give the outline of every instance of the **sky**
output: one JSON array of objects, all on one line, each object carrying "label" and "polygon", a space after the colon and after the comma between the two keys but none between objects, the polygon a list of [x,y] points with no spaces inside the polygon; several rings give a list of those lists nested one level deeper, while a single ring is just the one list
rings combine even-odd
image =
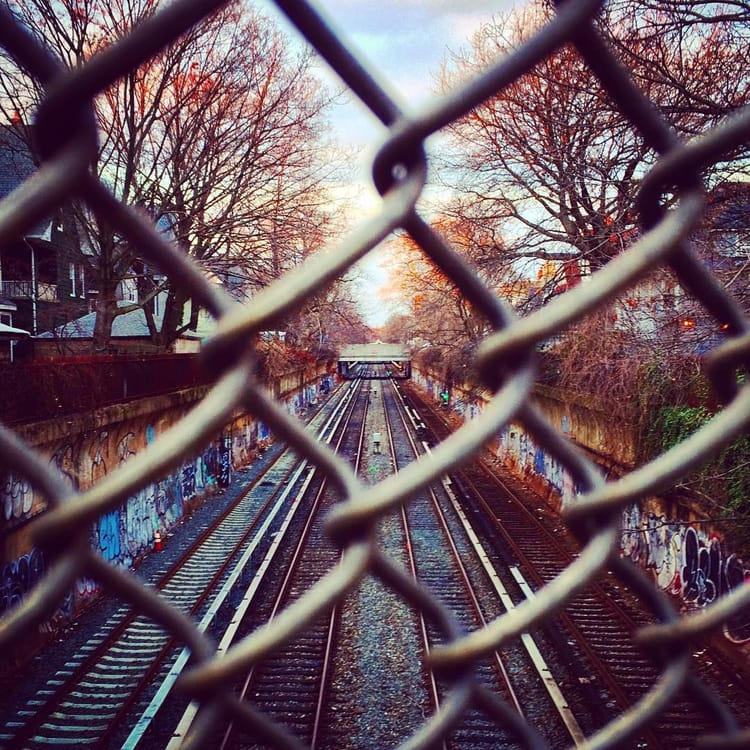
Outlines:
[{"label": "sky", "polygon": [[[312,4],[322,12],[336,32],[347,40],[347,44],[373,71],[381,84],[406,109],[418,106],[435,94],[437,74],[448,53],[469,46],[473,33],[496,14],[509,11],[515,5],[514,0],[400,0],[318,0]],[[350,188],[355,198],[355,211],[362,219],[377,210],[379,199],[370,182],[370,167],[374,153],[386,135],[386,131],[371,113],[352,94],[347,102],[331,111],[332,136],[341,146],[353,153],[354,175]],[[377,301],[377,287],[387,282],[387,273],[382,266],[383,257],[377,250],[368,255],[359,265],[372,291],[368,296]],[[383,305],[375,303],[370,311],[364,310],[371,325],[379,325],[384,322],[387,311]],[[339,85],[339,80],[322,62],[321,77],[332,89]],[[290,37],[297,38],[299,33],[282,17],[279,24]],[[263,2],[261,7],[272,9],[272,3]]]}]

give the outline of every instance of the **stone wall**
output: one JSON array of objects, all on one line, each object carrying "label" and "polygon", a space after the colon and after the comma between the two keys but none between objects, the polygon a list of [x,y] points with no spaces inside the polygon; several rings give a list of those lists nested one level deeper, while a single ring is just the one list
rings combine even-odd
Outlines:
[{"label": "stone wall", "polygon": [[[167,477],[144,488],[118,508],[97,520],[91,529],[91,544],[105,559],[128,568],[153,548],[155,531],[165,535],[199,503],[210,502],[213,495],[231,482],[233,472],[253,460],[258,450],[273,439],[267,426],[249,414],[238,414],[198,455],[187,458],[179,468]],[[58,469],[74,489],[85,490],[142,450],[177,423],[206,394],[205,386],[101,408],[91,412],[20,426],[17,430],[19,437]],[[29,522],[46,508],[45,498],[33,491],[28,481],[10,471],[0,472],[0,504],[3,514],[0,520],[0,615],[29,592],[46,570],[44,553],[33,546],[29,532]],[[267,385],[291,414],[300,414],[335,384],[336,373],[323,365],[287,375],[282,381]],[[56,614],[49,626],[70,620],[97,591],[93,582],[81,580]]]},{"label": "stone wall", "polygon": [[[736,551],[729,548],[718,528],[700,505],[692,500],[675,497],[651,497],[624,509],[622,516],[621,554],[628,557],[648,571],[659,587],[673,595],[685,609],[702,608],[727,591],[750,580],[750,566]],[[613,421],[603,404],[596,400],[538,385],[533,394],[534,404],[550,423],[567,436],[597,462],[605,476],[616,478],[634,467],[636,453],[635,437],[627,425]],[[521,424],[512,421],[499,432],[489,448],[524,484],[531,487],[556,510],[575,500],[576,488],[570,476],[558,462],[533,440]],[[466,421],[481,413],[488,397],[472,397],[470,388],[452,386],[449,400],[450,407]],[[727,639],[750,657],[750,615],[733,617],[723,630]],[[445,381],[440,372],[432,372],[413,366],[413,381],[427,394],[439,402]]]}]

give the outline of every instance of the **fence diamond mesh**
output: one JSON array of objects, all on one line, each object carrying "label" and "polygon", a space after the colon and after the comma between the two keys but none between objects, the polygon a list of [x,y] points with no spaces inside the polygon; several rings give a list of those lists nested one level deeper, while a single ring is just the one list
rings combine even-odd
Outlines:
[{"label": "fence diamond mesh", "polygon": [[[52,562],[39,586],[0,624],[0,650],[9,649],[48,617],[78,577],[89,577],[160,624],[193,651],[193,663],[180,685],[202,708],[187,746],[198,746],[219,711],[252,728],[259,719],[224,689],[232,675],[253,665],[346,595],[364,576],[383,573],[372,531],[383,517],[452,468],[466,463],[512,419],[522,422],[535,441],[560,462],[581,491],[565,517],[583,543],[580,557],[528,601],[476,631],[457,635],[429,655],[429,663],[453,682],[456,706],[465,700],[472,663],[553,615],[605,568],[611,568],[656,615],[660,623],[641,630],[636,637],[661,656],[664,672],[649,695],[590,739],[592,746],[611,746],[626,732],[650,722],[654,709],[684,684],[697,684],[689,668],[689,638],[711,631],[750,605],[750,586],[742,586],[696,615],[680,616],[653,584],[619,556],[619,521],[623,507],[671,485],[744,430],[750,421],[750,387],[735,374],[750,360],[750,324],[739,307],[695,255],[687,238],[704,211],[700,172],[707,166],[727,158],[750,137],[750,109],[743,109],[691,142],[681,142],[634,82],[595,28],[598,0],[574,0],[560,4],[554,17],[513,53],[409,116],[380,87],[368,67],[307,3],[282,0],[277,5],[390,134],[372,162],[373,179],[382,199],[377,213],[342,240],[267,286],[247,305],[238,304],[130,206],[121,204],[89,168],[97,150],[93,98],[220,6],[216,0],[175,0],[76,70],[68,71],[20,24],[5,5],[0,6],[0,43],[17,64],[45,87],[46,95],[37,113],[35,132],[44,161],[35,174],[0,204],[0,244],[22,235],[72,196],[109,223],[148,260],[217,319],[216,333],[203,349],[204,363],[219,378],[206,396],[181,423],[89,489],[75,493],[43,458],[33,452],[7,427],[0,427],[0,460],[46,499],[48,511],[33,521],[29,533]],[[426,180],[425,140],[513,82],[565,44],[572,44],[628,119],[633,130],[660,156],[641,185],[637,207],[643,228],[637,241],[582,284],[521,319],[473,270],[416,208]],[[435,448],[429,461],[421,461],[372,487],[362,484],[349,465],[319,444],[273,401],[254,376],[254,354],[247,342],[325,287],[397,229],[404,230],[486,318],[493,331],[478,350],[477,365],[493,395],[484,413]],[[105,562],[89,546],[90,524],[166,473],[211,439],[237,409],[248,409],[324,473],[344,498],[328,516],[328,531],[348,554],[346,566],[332,571],[276,619],[274,630],[254,633],[219,658],[196,624],[123,570]],[[657,267],[670,268],[699,305],[731,327],[732,335],[710,355],[710,377],[725,406],[706,426],[672,449],[616,481],[606,483],[595,465],[576,451],[536,410],[528,398],[535,376],[534,347],[605,304]],[[715,743],[750,741],[724,716],[726,735]],[[398,592],[418,608],[426,607],[425,592],[415,587]],[[448,711],[427,720],[437,735],[449,732]],[[667,190],[677,192],[674,207],[666,212],[660,201]],[[412,737],[412,746],[424,746],[431,731]]]}]

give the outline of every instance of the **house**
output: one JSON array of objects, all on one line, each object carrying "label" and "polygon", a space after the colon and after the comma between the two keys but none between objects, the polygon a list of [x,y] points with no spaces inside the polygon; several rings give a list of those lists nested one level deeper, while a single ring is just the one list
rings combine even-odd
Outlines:
[{"label": "house", "polygon": [[[6,302],[6,308],[0,308],[0,314],[12,316],[10,320],[3,320],[3,324],[26,331],[33,335],[78,317],[89,310],[88,294],[93,285],[92,266],[82,252],[71,211],[62,208],[22,236],[0,246],[0,299]],[[33,155],[21,134],[21,123],[0,125],[0,202],[33,174],[37,168]]]},{"label": "house", "polygon": [[[728,327],[724,321],[715,320],[692,295],[686,293],[674,274],[661,267],[632,288],[613,306],[612,317],[614,327],[633,332],[643,339],[654,341],[661,349],[696,355],[706,354],[724,340]],[[722,182],[708,193],[705,211],[701,223],[691,239],[693,248],[705,266],[739,303],[747,307],[750,302],[750,182]]]},{"label": "house", "polygon": [[[92,312],[75,320],[70,321],[34,338],[31,343],[34,357],[51,357],[59,355],[73,355],[91,353],[93,337],[97,313]],[[153,343],[146,319],[146,314],[142,308],[137,308],[128,312],[116,316],[113,322],[109,353],[114,354],[155,354],[164,351]],[[202,340],[213,332],[215,324],[208,315],[200,317],[198,331],[190,330],[183,333],[171,347],[172,353],[195,353],[199,351]],[[163,309],[162,313],[156,312],[154,316],[154,322],[159,329],[162,325]],[[121,301],[117,303],[121,307],[129,305],[129,301]]]},{"label": "house", "polygon": [[[699,250],[706,261],[716,273],[739,271],[750,261],[750,182],[736,181],[727,181],[716,186],[708,196],[705,218],[697,239]],[[747,268],[744,276],[747,278]]]},{"label": "house", "polygon": [[11,301],[0,297],[0,362],[10,361],[11,362],[15,360],[15,348],[17,341],[29,338],[29,333],[27,330],[13,327],[13,316],[17,310],[16,304]]}]

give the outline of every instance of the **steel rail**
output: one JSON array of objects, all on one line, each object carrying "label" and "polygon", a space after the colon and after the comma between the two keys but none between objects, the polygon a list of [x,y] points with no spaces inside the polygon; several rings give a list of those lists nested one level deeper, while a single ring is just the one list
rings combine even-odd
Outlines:
[{"label": "steel rail", "polygon": [[[310,750],[315,750],[321,730],[326,685],[330,675],[334,639],[340,610],[338,605],[334,605],[329,622],[324,662],[322,668],[322,677],[315,714],[310,742]],[[354,468],[355,474],[359,474],[361,461],[364,452],[367,416],[370,402],[368,398],[365,402],[362,422],[355,455]],[[343,561],[343,552],[341,557]]]},{"label": "steel rail", "polygon": [[[612,674],[611,668],[596,650],[584,631],[572,617],[573,602],[557,615],[559,620],[575,639],[577,644],[622,709],[637,710],[638,702],[627,692],[618,678]],[[518,539],[508,532],[495,511],[488,503],[482,491],[476,487],[468,472],[468,466],[460,471],[452,473],[458,482],[471,488],[474,497],[503,538],[503,545],[511,550],[538,590],[543,586],[546,579],[518,544]],[[480,458],[473,465],[506,496],[513,499],[518,510],[524,514],[529,528],[537,528],[544,537],[545,550],[554,550],[559,560],[554,571],[561,569],[574,553],[570,546],[563,545],[559,536],[551,534],[507,484]],[[635,633],[639,625],[628,612],[616,604],[612,597],[598,582],[593,581],[588,589],[617,620],[622,622],[625,630]],[[655,734],[656,726],[652,725],[641,730],[646,742],[655,747],[668,746],[672,739],[662,740]],[[422,404],[433,417],[433,423],[444,429],[440,416],[434,407]],[[647,701],[645,696],[640,702]],[[527,599],[529,593],[523,593]]]},{"label": "steel rail", "polygon": [[[452,557],[471,603],[474,613],[481,626],[485,626],[487,622],[478,599],[465,565],[458,550],[451,531],[433,488],[429,487],[427,491],[434,511],[444,535],[445,540],[451,552]],[[507,689],[512,704],[519,715],[523,717],[524,713],[518,694],[514,688],[507,669],[499,652],[495,651],[493,655],[493,659],[500,674],[502,682]],[[394,388],[397,403],[402,409],[400,416],[406,431],[407,438],[412,449],[415,460],[421,460],[424,454],[429,455],[429,447],[423,442],[421,452],[411,432],[407,426],[407,418],[414,428],[416,422],[411,416],[407,417],[400,393]],[[475,545],[475,550],[481,560],[480,551]]]},{"label": "steel rail", "polygon": [[[566,699],[561,688],[552,675],[533,637],[525,632],[521,637],[521,642],[543,684],[556,711],[575,746],[584,744],[585,736]],[[515,605],[505,589],[490,559],[488,552],[483,546],[471,524],[450,487],[450,478],[444,477],[440,482],[465,532],[470,544],[507,612],[512,610]],[[465,566],[456,547],[444,512],[434,490],[430,487],[430,497],[443,529],[459,566],[477,616],[483,627],[487,622],[482,607],[477,597]],[[399,389],[394,388],[404,424],[408,420],[414,431],[422,432],[425,428],[418,411],[408,408]],[[511,688],[512,702],[518,714],[523,716],[524,712],[499,653],[495,652],[495,661],[504,679]],[[408,437],[418,461],[424,455],[429,455],[431,450],[427,442],[421,441],[421,452],[410,431]]]},{"label": "steel rail", "polygon": [[[484,613],[465,563],[456,545],[455,539],[434,489],[430,487],[426,492],[458,572],[475,618],[480,627],[486,624]],[[421,452],[413,433],[423,429],[419,415],[416,411],[408,409],[392,379],[389,383],[396,395],[397,409],[413,454],[416,460],[422,460],[429,452],[429,446],[423,442]],[[542,671],[543,662],[532,657],[531,666],[538,671],[540,679],[545,686],[566,728],[573,729],[570,736],[582,736],[575,720],[571,720],[569,710],[566,716],[567,705],[564,700],[554,701],[562,695],[560,690],[551,690],[549,683],[550,676]],[[492,660],[502,685],[507,692],[512,710],[518,718],[526,719],[520,698],[500,653],[496,651],[492,655]],[[539,747],[543,742],[540,735],[525,721],[512,720],[508,721],[508,727],[522,737],[528,747]],[[479,561],[486,567],[486,553],[471,534],[466,534]],[[401,516],[408,534],[409,524],[406,507],[402,507]],[[499,706],[489,700],[484,707],[494,713]],[[416,578],[416,560],[412,558],[412,573]],[[429,654],[430,649],[428,636],[424,630],[427,641],[425,653]],[[508,712],[503,712],[503,719],[508,718]],[[464,524],[464,531],[470,531]],[[434,676],[434,672],[430,669],[430,674]],[[398,461],[394,455],[394,462]]]},{"label": "steel rail", "polygon": [[[213,618],[232,581],[236,579],[246,561],[245,556],[235,563],[238,553],[243,549],[274,502],[276,496],[272,493],[259,507],[249,522],[245,519],[243,523],[244,531],[229,550],[224,549],[220,563],[214,568],[209,581],[189,610],[191,615],[196,615],[221,579],[227,576],[227,582],[199,624],[199,631],[205,631]],[[207,541],[214,537],[223,525],[247,499],[252,492],[263,483],[264,477],[282,463],[284,456],[280,455],[261,472],[255,479],[190,545],[155,584],[156,590],[164,590],[186,565],[188,561],[200,554]],[[148,670],[141,678],[106,730],[99,738],[96,746],[106,746],[117,725],[126,717],[174,647],[175,639],[170,637],[162,646]],[[124,748],[137,747],[155,714],[166,699],[170,690],[186,661],[187,650],[183,649],[146,711],[136,723],[124,743]],[[76,674],[84,674],[101,660],[103,654],[110,650],[122,637],[138,617],[137,613],[131,613],[116,629],[60,687],[60,691],[69,690],[77,684]],[[61,701],[60,693],[48,701],[49,710],[54,711]],[[292,466],[285,470],[285,477],[290,477],[296,468]],[[227,575],[233,563],[235,568]],[[15,742],[24,742],[20,736]],[[334,412],[337,407],[334,399]]]},{"label": "steel rail", "polygon": [[[224,653],[229,649],[243,623],[243,618],[258,591],[260,584],[271,569],[271,563],[284,540],[292,519],[301,506],[303,498],[316,473],[314,467],[307,474],[286,517],[269,550],[243,595],[241,603],[232,621],[222,634],[216,653]],[[317,490],[301,534],[295,543],[291,560],[276,595],[269,620],[271,622],[287,600],[289,587],[302,558],[313,522],[320,510],[322,498],[326,490],[325,477]],[[352,413],[356,406],[356,395],[361,386],[359,381],[351,384],[347,391],[347,396],[340,402],[341,408],[337,408],[320,433],[320,439],[329,445],[336,437],[338,446],[343,438]],[[167,748],[179,747],[183,738],[188,736],[198,708],[197,704],[191,703],[182,716]],[[238,694],[239,700],[244,700],[251,685],[255,672],[255,666],[247,672]],[[220,746],[222,750],[229,745],[235,723],[230,721],[222,736]],[[300,474],[307,468],[307,462],[303,460],[297,467]],[[329,632],[335,627],[335,609],[331,616]],[[323,686],[321,682],[319,701],[323,699]],[[289,483],[285,491],[290,492],[294,483]],[[328,662],[328,651],[324,661]],[[316,713],[321,711],[318,705]]]},{"label": "steel rail", "polygon": [[[398,511],[404,531],[404,541],[410,577],[415,581],[419,579],[414,551],[411,541],[408,518],[403,504]],[[425,669],[428,685],[428,690],[431,698],[434,711],[439,711],[441,706],[440,696],[435,671],[430,669]],[[400,469],[395,451],[392,428],[387,409],[384,409],[386,430],[388,437],[388,443],[391,457],[396,473]],[[420,610],[418,614],[419,630],[423,650],[425,655],[430,652],[430,640],[425,616]],[[447,750],[447,744],[444,740],[442,744],[443,750]]]},{"label": "steel rail", "polygon": [[[36,710],[32,721],[28,722],[12,741],[12,746],[21,746],[33,739],[35,733],[54,711],[58,711],[61,702],[77,685],[81,678],[100,662],[103,656],[119,643],[128,630],[139,617],[138,613],[130,611],[114,628],[61,684],[55,686],[54,692],[45,699],[44,705]],[[274,464],[270,464],[238,497],[235,501],[213,520],[211,524],[198,535],[170,567],[153,585],[156,591],[163,591],[190,559],[199,554],[207,542],[246,499],[249,494],[262,482],[265,474],[273,469]],[[140,694],[174,646],[175,638],[169,638],[155,655],[151,666],[129,698],[118,710],[109,727],[97,741],[99,747],[105,744],[114,728],[129,712]],[[226,556],[224,563],[213,570],[209,583],[190,608],[190,614],[196,614],[210,593],[211,589],[227,570],[233,557],[253,532],[258,519],[271,502],[271,498],[258,510],[259,515],[252,519],[245,534],[236,541]]]}]

